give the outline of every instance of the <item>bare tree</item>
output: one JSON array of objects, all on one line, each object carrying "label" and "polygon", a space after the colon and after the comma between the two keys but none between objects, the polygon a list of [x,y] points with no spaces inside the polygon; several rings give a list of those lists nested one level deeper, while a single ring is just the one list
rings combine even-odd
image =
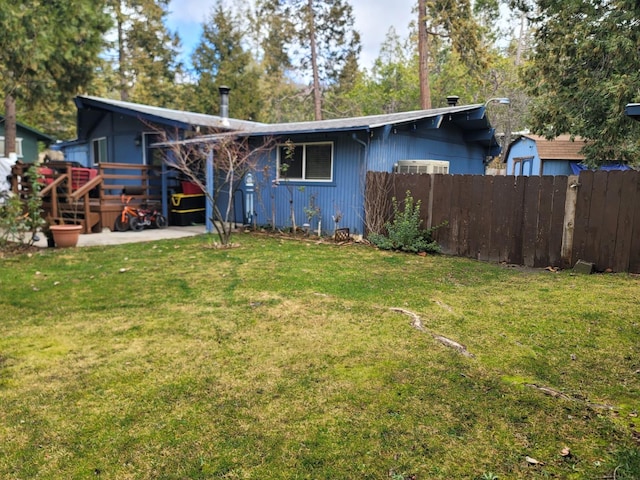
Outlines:
[{"label": "bare tree", "polygon": [[393,186],[392,182],[393,176],[385,172],[367,172],[366,177],[366,187],[364,201],[365,224],[367,235],[372,233],[379,234],[385,233],[385,224],[392,218],[392,203],[390,199]]},{"label": "bare tree", "polygon": [[[229,245],[233,230],[232,219],[235,195],[248,173],[255,173],[261,158],[266,158],[276,143],[269,137],[259,142],[252,142],[249,137],[232,134],[224,134],[176,142],[164,131],[158,131],[159,142],[163,145],[163,158],[168,167],[179,172],[191,182],[201,188],[212,208],[212,222],[222,245]],[[213,176],[209,186],[206,178]]]}]

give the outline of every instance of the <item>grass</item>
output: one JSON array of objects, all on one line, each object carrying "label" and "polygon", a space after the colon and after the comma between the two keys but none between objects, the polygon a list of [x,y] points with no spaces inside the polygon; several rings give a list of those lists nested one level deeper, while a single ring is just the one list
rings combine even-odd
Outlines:
[{"label": "grass", "polygon": [[[570,272],[523,271],[456,258],[394,254],[360,246],[344,247],[257,236],[238,236],[239,249],[211,250],[206,237],[141,244],[47,252],[0,259],[0,478],[207,479],[211,478],[360,479],[415,478],[419,479],[550,478],[581,479],[614,478],[618,480],[639,478],[640,281],[628,275],[573,276]],[[426,329],[464,344],[476,357],[466,358],[411,327],[407,316],[389,310],[396,306],[419,314]],[[547,396],[530,384],[560,391],[570,399]],[[572,452],[567,458],[560,453],[565,446]],[[527,455],[545,464],[531,465]]]}]

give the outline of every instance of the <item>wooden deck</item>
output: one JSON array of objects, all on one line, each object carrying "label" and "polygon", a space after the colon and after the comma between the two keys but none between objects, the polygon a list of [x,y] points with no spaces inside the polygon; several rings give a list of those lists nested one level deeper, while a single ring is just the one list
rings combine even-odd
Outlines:
[{"label": "wooden deck", "polygon": [[[128,191],[127,196],[132,198],[130,204],[137,205],[159,205],[162,200],[161,168],[143,165],[135,165],[119,163],[106,163],[92,169],[78,167],[71,163],[54,161],[42,164],[39,170],[42,177],[40,181],[43,185],[40,194],[43,199],[43,216],[50,223],[73,223],[83,225],[83,233],[101,232],[103,228],[113,229],[116,218],[122,209],[121,193]],[[24,195],[31,190],[30,180],[26,174],[26,170],[30,165],[15,165],[12,175],[12,188],[15,193]]]}]

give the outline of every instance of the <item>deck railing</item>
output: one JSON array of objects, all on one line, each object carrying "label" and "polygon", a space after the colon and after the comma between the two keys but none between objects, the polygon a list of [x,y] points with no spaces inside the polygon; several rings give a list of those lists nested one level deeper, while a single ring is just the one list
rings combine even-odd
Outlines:
[{"label": "deck railing", "polygon": [[[55,161],[43,163],[40,168],[43,186],[40,193],[43,200],[43,216],[51,221],[60,222],[83,221],[84,233],[90,233],[94,226],[98,231],[104,227],[112,228],[115,218],[122,209],[121,194],[129,189],[127,196],[131,196],[133,204],[159,204],[162,198],[162,186],[161,167],[120,163],[104,163],[93,169],[80,167],[68,162]],[[12,172],[12,190],[23,195],[30,191],[30,180],[25,174],[30,165],[20,164],[15,166]],[[69,212],[73,210],[73,219],[69,217]]]}]

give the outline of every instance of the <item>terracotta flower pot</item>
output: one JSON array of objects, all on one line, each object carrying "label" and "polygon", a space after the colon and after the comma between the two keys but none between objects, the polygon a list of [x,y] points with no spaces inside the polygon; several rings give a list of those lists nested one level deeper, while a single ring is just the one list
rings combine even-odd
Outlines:
[{"label": "terracotta flower pot", "polygon": [[82,225],[74,225],[64,224],[62,225],[51,225],[50,227],[55,243],[58,248],[64,248],[76,246],[78,241],[79,235],[82,230]]}]

